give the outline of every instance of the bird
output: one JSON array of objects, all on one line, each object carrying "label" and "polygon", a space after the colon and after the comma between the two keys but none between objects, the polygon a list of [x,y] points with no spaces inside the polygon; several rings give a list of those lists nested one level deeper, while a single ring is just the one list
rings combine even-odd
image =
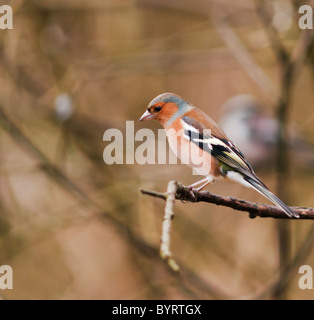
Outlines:
[{"label": "bird", "polygon": [[284,211],[287,216],[291,218],[298,218],[299,216],[273,193],[267,187],[256,174],[251,166],[243,154],[227,136],[214,120],[201,110],[174,93],[162,93],[156,97],[148,104],[147,109],[140,118],[139,122],[155,119],[162,125],[165,130],[169,145],[172,150],[182,163],[186,164],[193,168],[197,173],[206,177],[188,186],[194,196],[209,184],[214,183],[217,179],[224,178],[241,184],[246,187],[254,189]]}]

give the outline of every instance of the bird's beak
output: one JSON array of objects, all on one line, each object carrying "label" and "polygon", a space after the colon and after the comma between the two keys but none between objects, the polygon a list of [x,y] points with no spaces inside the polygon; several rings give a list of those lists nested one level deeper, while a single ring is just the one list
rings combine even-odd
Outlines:
[{"label": "bird's beak", "polygon": [[145,121],[148,120],[154,119],[154,115],[152,115],[147,109],[146,111],[141,117],[139,120],[139,122]]}]

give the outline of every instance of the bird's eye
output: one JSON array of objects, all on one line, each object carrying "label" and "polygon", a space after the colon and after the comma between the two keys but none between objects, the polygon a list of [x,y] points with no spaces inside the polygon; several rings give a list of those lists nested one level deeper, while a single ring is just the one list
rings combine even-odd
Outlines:
[{"label": "bird's eye", "polygon": [[155,112],[160,112],[162,108],[161,106],[157,106],[155,109]]}]

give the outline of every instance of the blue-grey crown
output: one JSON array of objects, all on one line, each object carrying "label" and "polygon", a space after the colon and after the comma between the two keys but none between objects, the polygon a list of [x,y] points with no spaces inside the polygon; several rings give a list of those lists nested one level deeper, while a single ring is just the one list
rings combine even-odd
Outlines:
[{"label": "blue-grey crown", "polygon": [[163,93],[154,98],[150,103],[149,106],[152,106],[158,103],[159,102],[166,102],[164,103],[172,102],[178,105],[178,108],[185,107],[187,104],[190,105],[189,103],[184,100],[184,99],[177,95],[172,93]]}]

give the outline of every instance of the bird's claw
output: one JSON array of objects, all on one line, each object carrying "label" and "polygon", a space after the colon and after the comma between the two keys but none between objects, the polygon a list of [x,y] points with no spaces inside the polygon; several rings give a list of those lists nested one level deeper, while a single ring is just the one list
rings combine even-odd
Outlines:
[{"label": "bird's claw", "polygon": [[180,199],[181,202],[185,204],[191,202],[195,202],[195,201],[197,197],[198,189],[192,188],[194,187],[189,187],[189,193],[192,198],[193,199]]},{"label": "bird's claw", "polygon": [[192,187],[190,187],[189,190],[189,192],[193,199],[195,201],[197,197],[198,190]]}]

